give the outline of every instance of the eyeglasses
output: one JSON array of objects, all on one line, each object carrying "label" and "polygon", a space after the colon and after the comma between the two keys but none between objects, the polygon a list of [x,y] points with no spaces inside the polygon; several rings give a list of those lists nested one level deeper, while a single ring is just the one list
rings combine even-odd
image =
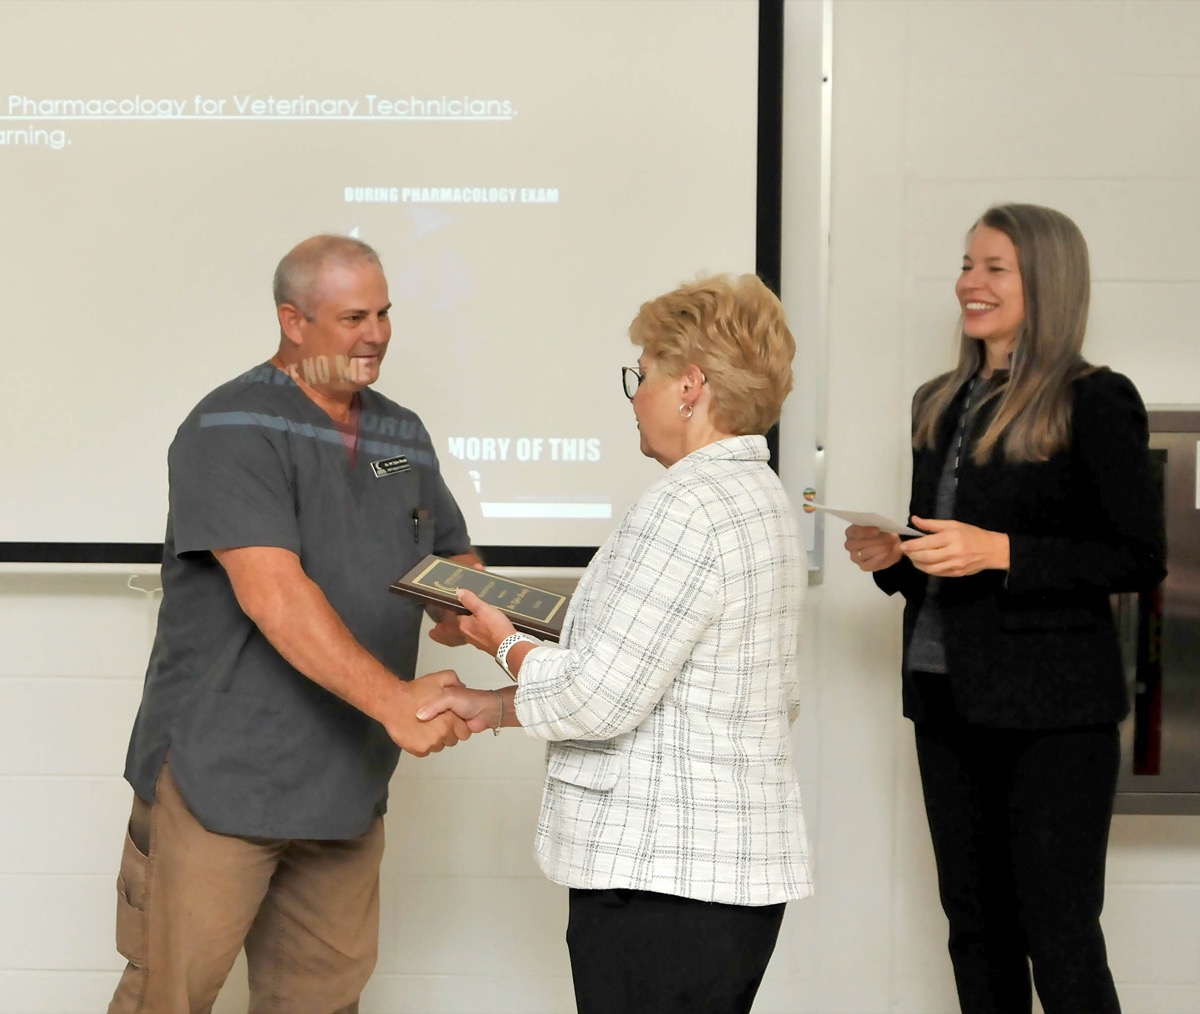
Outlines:
[{"label": "eyeglasses", "polygon": [[622,367],[622,381],[624,393],[629,400],[633,399],[638,388],[644,379],[645,375],[643,371],[636,367]]},{"label": "eyeglasses", "polygon": [[[645,378],[645,372],[637,367],[622,367],[622,381],[624,393],[628,399],[632,401],[638,388]],[[701,384],[707,384],[707,377],[701,374]]]}]

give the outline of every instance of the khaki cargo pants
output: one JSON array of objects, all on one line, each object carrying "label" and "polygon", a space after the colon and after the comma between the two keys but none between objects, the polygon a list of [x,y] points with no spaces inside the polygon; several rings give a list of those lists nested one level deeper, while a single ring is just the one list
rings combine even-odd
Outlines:
[{"label": "khaki cargo pants", "polygon": [[385,842],[381,817],[363,837],[345,841],[246,839],[209,832],[191,815],[165,763],[152,806],[135,797],[117,884],[117,948],[128,961],[109,1008],[110,1014],[199,1014],[210,1010],[240,950],[247,953],[252,1014],[356,1014],[359,995],[375,966],[378,945],[379,868]]}]

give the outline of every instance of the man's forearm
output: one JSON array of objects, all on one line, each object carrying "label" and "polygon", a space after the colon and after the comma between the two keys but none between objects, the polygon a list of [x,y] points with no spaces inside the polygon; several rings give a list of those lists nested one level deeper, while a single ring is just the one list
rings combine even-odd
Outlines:
[{"label": "man's forearm", "polygon": [[420,722],[414,715],[420,704],[450,686],[460,685],[455,673],[449,669],[409,683],[400,680],[356,640],[318,587],[304,572],[297,555],[289,551],[273,547],[244,547],[214,551],[229,577],[239,605],[280,655],[300,673],[382,724],[395,744],[420,757],[469,737],[469,730],[455,715],[437,724]]},{"label": "man's forearm", "polygon": [[408,688],[358,642],[327,600],[322,590],[305,574],[295,553],[272,547],[245,547],[218,551],[214,554],[227,572],[239,605],[280,655],[300,673],[380,722],[406,693]]},{"label": "man's forearm", "polygon": [[250,617],[283,658],[302,674],[373,718],[382,722],[409,688],[357,641],[334,610],[317,585],[306,577],[290,582],[286,593],[268,597]]}]

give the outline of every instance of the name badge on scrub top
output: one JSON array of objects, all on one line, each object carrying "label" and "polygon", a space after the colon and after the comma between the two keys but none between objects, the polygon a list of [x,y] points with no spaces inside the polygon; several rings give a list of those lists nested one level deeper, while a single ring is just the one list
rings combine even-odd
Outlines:
[{"label": "name badge on scrub top", "polygon": [[380,478],[397,473],[411,470],[411,465],[406,456],[400,455],[370,462],[370,466],[376,478]]}]

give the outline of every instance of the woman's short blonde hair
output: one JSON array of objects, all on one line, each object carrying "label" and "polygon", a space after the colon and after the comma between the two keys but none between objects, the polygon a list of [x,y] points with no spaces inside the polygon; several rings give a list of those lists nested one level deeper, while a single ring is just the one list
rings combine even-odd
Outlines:
[{"label": "woman's short blonde hair", "polygon": [[710,415],[715,426],[734,435],[763,434],[778,421],[783,402],[793,385],[792,361],[795,354],[795,343],[778,298],[754,274],[714,276],[690,283],[642,304],[629,329],[630,338],[667,376],[677,376],[694,363],[706,377],[711,394]]}]

